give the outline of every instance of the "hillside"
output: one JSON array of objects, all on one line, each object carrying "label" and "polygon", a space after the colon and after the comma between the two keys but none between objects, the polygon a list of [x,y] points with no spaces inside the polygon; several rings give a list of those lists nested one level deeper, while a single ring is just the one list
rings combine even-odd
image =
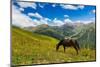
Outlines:
[{"label": "hillside", "polygon": [[[35,34],[32,33],[21,29],[16,27],[12,27],[12,60],[13,64],[17,64],[15,63],[20,64],[18,63],[22,64],[25,64],[27,62],[28,64],[27,60],[28,61],[32,59],[35,60],[36,57],[36,60],[37,62],[40,57],[36,55],[39,55],[39,51],[43,52],[44,51],[50,50],[52,48],[54,51],[55,49],[55,45],[57,44],[58,40],[55,39],[47,36]],[[32,58],[32,56],[35,57],[35,58]],[[42,47],[45,46],[45,48]],[[31,63],[30,61],[29,63]],[[27,58],[28,57],[30,58]],[[23,62],[24,60],[24,63]]]},{"label": "hillside", "polygon": [[81,49],[78,56],[77,54],[76,56],[76,53],[74,49],[72,48],[70,48],[66,49],[66,53],[63,52],[63,48],[61,46],[58,52],[56,52],[55,48],[57,43],[60,42],[56,39],[51,37],[38,34],[34,33],[21,29],[17,27],[12,26],[12,64],[15,65],[21,65],[25,64],[23,65],[30,64],[39,64],[54,63],[69,62],[84,61],[95,61],[95,50],[87,49]]}]

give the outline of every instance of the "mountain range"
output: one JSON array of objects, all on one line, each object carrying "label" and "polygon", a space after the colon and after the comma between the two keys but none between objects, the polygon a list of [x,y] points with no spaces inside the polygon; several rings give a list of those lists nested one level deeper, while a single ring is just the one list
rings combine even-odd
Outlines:
[{"label": "mountain range", "polygon": [[46,24],[39,25],[35,27],[24,27],[25,30],[28,30],[33,32],[34,33],[42,34],[45,35],[53,37],[60,40],[66,37],[70,37],[78,40],[79,42],[80,45],[81,43],[81,47],[87,47],[87,48],[91,46],[93,46],[90,48],[95,47],[95,43],[96,35],[95,23],[93,22],[85,24],[83,23],[67,23],[61,26],[50,26]]}]

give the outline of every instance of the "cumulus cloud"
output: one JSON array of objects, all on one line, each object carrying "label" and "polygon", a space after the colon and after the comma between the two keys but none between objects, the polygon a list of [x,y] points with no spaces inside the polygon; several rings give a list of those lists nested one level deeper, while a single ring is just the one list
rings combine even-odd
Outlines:
[{"label": "cumulus cloud", "polygon": [[34,22],[36,26],[39,25],[40,25],[40,21],[36,20],[38,19],[33,19],[33,23]]},{"label": "cumulus cloud", "polygon": [[72,22],[72,20],[68,18],[64,20],[64,23],[71,22]]},{"label": "cumulus cloud", "polygon": [[63,21],[59,20],[56,18],[51,21],[53,22],[49,24],[52,26],[60,26],[64,24]]},{"label": "cumulus cloud", "polygon": [[[38,13],[37,12],[35,13],[28,13],[28,16],[32,16],[38,18],[37,22],[40,23],[37,25],[44,24],[48,24],[49,20],[50,21],[52,20],[48,18],[46,18],[42,16]],[[36,18],[35,21],[36,23]]]},{"label": "cumulus cloud", "polygon": [[49,21],[50,21],[52,20],[48,18],[44,18],[44,20]]},{"label": "cumulus cloud", "polygon": [[20,11],[24,11],[24,8],[19,8]]},{"label": "cumulus cloud", "polygon": [[31,16],[32,18],[32,16],[40,19],[43,18],[40,14],[36,12],[37,13],[28,13],[28,16]]},{"label": "cumulus cloud", "polygon": [[20,7],[23,8],[32,7],[30,8],[36,9],[37,5],[35,3],[25,2],[17,2]]},{"label": "cumulus cloud", "polygon": [[48,24],[48,21],[44,19],[40,19],[41,24]]},{"label": "cumulus cloud", "polygon": [[[46,17],[46,18],[41,15],[40,14],[36,12],[37,13],[28,13],[28,17],[26,14],[24,14],[20,12],[24,10],[13,5],[12,8],[13,9],[12,12],[12,24],[17,26],[24,27],[35,26],[43,24],[47,24],[53,26],[60,26],[66,24],[68,22],[72,22],[70,23],[74,22],[72,20],[68,18],[69,16],[68,15],[64,15],[64,17],[67,17],[67,18],[63,20],[58,20],[60,19],[55,18],[52,20]],[[87,21],[86,21],[79,20],[75,22],[84,23],[88,23],[93,22],[91,20]],[[35,17],[40,19],[33,19],[29,17],[32,16],[34,16]],[[94,19],[94,18],[93,17],[93,19]]]},{"label": "cumulus cloud", "polygon": [[38,3],[39,7],[44,8],[44,5],[39,4]]},{"label": "cumulus cloud", "polygon": [[68,9],[72,10],[83,9],[85,7],[83,5],[79,5],[77,6],[71,5],[61,4],[60,6],[64,9]]},{"label": "cumulus cloud", "polygon": [[44,24],[48,24],[46,20],[40,19],[42,20],[33,19],[33,22],[37,23],[36,26],[39,25]]},{"label": "cumulus cloud", "polygon": [[[64,20],[59,20],[60,19],[55,18],[52,20],[46,17],[44,17],[40,14],[38,12],[35,12],[35,13],[28,13],[28,15],[21,13],[21,11],[24,11],[24,8],[26,8],[26,7],[32,7],[34,3],[29,3],[29,4],[33,4],[29,6],[29,5],[27,6],[26,5],[22,5],[23,3],[22,1],[20,5],[20,8],[14,5],[12,6],[13,11],[12,11],[12,24],[17,25],[17,26],[21,26],[21,27],[28,27],[28,26],[37,26],[37,25],[41,25],[41,24],[47,24],[52,26],[60,26],[66,23],[66,22],[74,22],[70,19],[68,17],[70,17],[68,15],[64,15],[65,18],[67,19],[64,19]],[[77,6],[78,9],[83,9],[84,8],[84,6]],[[76,6],[70,5],[70,7],[72,7],[72,9],[76,9]],[[37,19],[33,19],[31,17],[36,17]],[[33,7],[34,9],[36,9],[36,7]],[[68,5],[65,5],[68,6]],[[69,7],[66,7],[69,8]],[[25,3],[26,4],[26,3]],[[55,5],[55,4],[54,4]],[[55,6],[54,6],[55,7]]]},{"label": "cumulus cloud", "polygon": [[34,22],[33,21],[30,17],[26,15],[21,13],[19,9],[15,6],[13,4],[12,9],[12,24],[18,26],[22,27],[35,26],[38,24]]},{"label": "cumulus cloud", "polygon": [[33,22],[37,23],[37,25],[46,24],[48,24],[48,21],[44,19],[36,20],[38,19],[33,19]]},{"label": "cumulus cloud", "polygon": [[[12,8],[13,9],[12,12],[12,24],[17,26],[24,27],[34,26],[32,27],[43,24],[48,24],[48,21],[52,21],[48,18],[46,18],[42,17],[39,13],[31,13],[27,14],[30,15],[28,16],[24,14],[22,13],[21,12],[17,7],[13,5]],[[35,19],[31,19],[29,16],[34,16],[34,17],[41,18],[39,20]]]},{"label": "cumulus cloud", "polygon": [[70,16],[68,16],[68,15],[64,15],[65,18]]}]

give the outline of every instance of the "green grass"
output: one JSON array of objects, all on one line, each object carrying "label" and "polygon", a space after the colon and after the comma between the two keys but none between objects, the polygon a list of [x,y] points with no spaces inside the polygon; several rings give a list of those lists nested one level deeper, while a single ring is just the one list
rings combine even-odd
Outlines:
[{"label": "green grass", "polygon": [[37,34],[23,30],[16,27],[12,27],[12,64],[15,65],[34,64],[38,64],[53,63],[69,62],[84,61],[92,61],[96,60],[95,57],[95,50],[87,49],[81,49],[78,55],[76,53],[74,49],[72,48],[70,48],[66,49],[66,51],[64,54],[63,47],[60,47],[59,51],[57,53],[55,49],[56,45],[56,44],[60,41],[51,37],[46,36],[38,34]]}]

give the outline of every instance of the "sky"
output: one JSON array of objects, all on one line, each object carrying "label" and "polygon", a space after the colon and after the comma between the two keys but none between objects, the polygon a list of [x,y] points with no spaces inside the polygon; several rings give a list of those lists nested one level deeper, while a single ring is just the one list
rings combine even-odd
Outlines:
[{"label": "sky", "polygon": [[33,27],[43,24],[47,24],[51,26],[60,26],[67,23],[86,23],[95,22],[95,18],[96,8],[95,6],[85,5],[68,4],[57,3],[53,3],[39,2],[38,2],[12,2],[12,24],[18,26],[24,27],[35,26]]}]

